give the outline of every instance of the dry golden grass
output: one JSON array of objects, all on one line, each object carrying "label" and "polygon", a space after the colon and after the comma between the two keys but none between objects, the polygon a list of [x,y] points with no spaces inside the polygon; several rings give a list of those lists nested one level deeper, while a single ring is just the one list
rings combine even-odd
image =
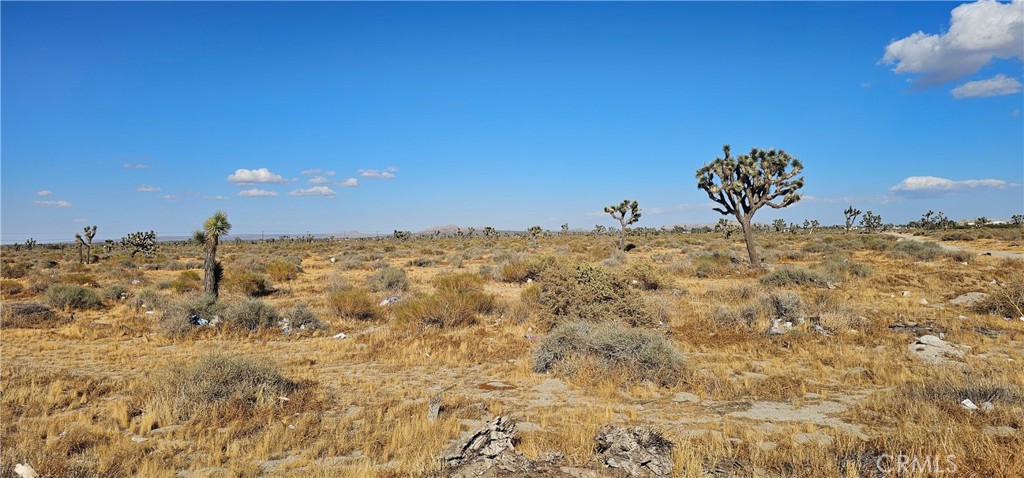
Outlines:
[{"label": "dry golden grass", "polygon": [[[949,304],[949,300],[972,290],[998,295],[1020,272],[1023,262],[982,256],[967,265],[942,256],[931,261],[908,260],[892,253],[893,237],[822,232],[813,235],[764,233],[757,238],[772,269],[785,265],[831,275],[833,289],[824,284],[773,285],[760,282],[763,273],[731,259],[745,256],[742,242],[711,234],[666,234],[629,238],[638,248],[622,256],[609,235],[540,237],[536,248],[526,237],[323,242],[223,243],[220,254],[229,275],[234,262],[254,270],[278,262],[270,271],[283,280],[262,300],[280,310],[306,302],[327,328],[283,334],[277,327],[250,330],[204,327],[178,337],[162,332],[157,324],[165,305],[186,296],[173,286],[182,270],[201,265],[202,251],[194,246],[164,246],[155,258],[112,256],[89,266],[73,265],[73,250],[4,251],[4,261],[32,267],[4,266],[24,277],[4,281],[4,300],[42,301],[43,284],[58,283],[63,274],[90,276],[106,305],[80,312],[47,328],[2,328],[0,471],[11,474],[15,463],[28,463],[45,476],[277,476],[292,472],[305,476],[419,476],[440,472],[439,455],[456,437],[498,414],[509,414],[522,425],[519,449],[531,458],[552,449],[563,452],[569,464],[598,468],[593,451],[595,429],[606,423],[655,427],[675,443],[676,474],[687,477],[728,476],[831,477],[880,476],[875,463],[884,455],[954,455],[959,476],[1024,477],[1024,323]],[[534,373],[533,354],[545,320],[538,282],[528,284],[542,255],[591,263],[637,279],[636,288],[663,326],[659,328],[685,356],[679,380],[667,386],[607,373],[609,369],[581,360],[568,375]],[[200,366],[211,350],[226,357],[261,358],[294,388],[256,388],[223,402],[197,403],[182,415],[182,397],[161,392],[170,369]],[[973,349],[957,364],[927,365],[907,351],[916,335],[892,326],[913,323]],[[784,336],[765,335],[775,312],[772,294],[796,294],[805,322]],[[386,265],[406,270],[408,291],[368,290],[366,278]],[[958,405],[964,399],[994,404],[991,413],[970,412]],[[427,402],[440,392],[443,406],[437,421],[427,420]],[[223,292],[222,302],[247,301],[244,287]],[[107,297],[102,292],[113,285],[126,287],[132,297]],[[420,309],[446,303],[447,315]],[[376,305],[393,294],[402,297],[396,305]],[[811,318],[830,332],[829,336],[814,333]],[[751,320],[725,320],[730,310]],[[357,289],[358,300],[334,293]]]}]

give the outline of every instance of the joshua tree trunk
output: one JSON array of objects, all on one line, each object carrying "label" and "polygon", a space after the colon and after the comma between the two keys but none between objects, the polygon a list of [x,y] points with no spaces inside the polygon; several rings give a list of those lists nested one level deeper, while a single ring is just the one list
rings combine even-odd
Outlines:
[{"label": "joshua tree trunk", "polygon": [[620,251],[624,251],[625,249],[626,225],[625,218],[619,220],[620,224],[620,230],[618,247]]},{"label": "joshua tree trunk", "polygon": [[204,289],[205,293],[217,298],[219,293],[219,289],[216,259],[216,255],[219,239],[216,235],[211,235],[207,237],[206,248],[206,255],[204,263]]},{"label": "joshua tree trunk", "polygon": [[752,265],[756,267],[761,267],[761,263],[754,242],[752,229],[749,217],[745,218],[737,216],[738,221],[742,228],[749,259]]}]

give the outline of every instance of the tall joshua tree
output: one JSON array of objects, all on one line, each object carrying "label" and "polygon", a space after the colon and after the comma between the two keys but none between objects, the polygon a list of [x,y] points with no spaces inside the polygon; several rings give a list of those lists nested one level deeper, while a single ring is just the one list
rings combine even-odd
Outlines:
[{"label": "tall joshua tree", "polygon": [[855,222],[857,217],[861,214],[860,210],[855,208],[851,205],[844,211],[845,221],[845,228],[846,232],[849,232]]},{"label": "tall joshua tree", "polygon": [[219,294],[219,282],[221,273],[220,266],[215,259],[221,235],[226,235],[231,227],[225,212],[217,211],[204,222],[203,230],[194,232],[193,239],[202,241],[205,247],[204,274],[204,292],[216,298]]},{"label": "tall joshua tree", "polygon": [[84,226],[84,235],[86,239],[86,246],[87,250],[86,257],[86,262],[91,264],[93,258],[91,251],[93,238],[96,236],[97,226],[93,225],[94,226]]},{"label": "tall joshua tree", "polygon": [[636,199],[631,202],[625,198],[619,205],[612,205],[604,208],[604,212],[610,214],[612,218],[618,220],[621,227],[618,246],[619,250],[625,250],[625,245],[626,227],[639,221],[642,215]]},{"label": "tall joshua tree", "polygon": [[753,239],[752,218],[757,210],[766,205],[775,208],[783,208],[798,201],[801,197],[797,192],[803,185],[803,177],[796,177],[803,169],[802,163],[782,150],[752,148],[750,153],[736,157],[730,156],[730,145],[723,145],[724,157],[718,158],[697,170],[698,188],[707,192],[709,198],[722,206],[713,209],[723,215],[734,215],[743,230],[749,258],[752,265],[760,268],[761,264]]}]

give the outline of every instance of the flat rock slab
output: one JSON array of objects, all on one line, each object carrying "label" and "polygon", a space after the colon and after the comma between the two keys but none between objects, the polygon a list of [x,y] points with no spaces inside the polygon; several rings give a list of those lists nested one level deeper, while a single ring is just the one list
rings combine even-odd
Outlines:
[{"label": "flat rock slab", "polygon": [[983,300],[987,297],[987,294],[980,292],[971,292],[959,296],[949,301],[950,304],[954,305],[958,305],[969,306],[979,302]]},{"label": "flat rock slab", "polygon": [[826,426],[846,432],[863,439],[868,438],[862,431],[861,426],[845,422],[832,416],[847,411],[847,405],[834,401],[826,401],[805,406],[795,406],[789,403],[777,402],[759,401],[753,403],[749,409],[727,413],[728,416],[755,420],[780,422],[781,421],[809,423],[822,426]]},{"label": "flat rock slab", "polygon": [[918,338],[908,346],[909,351],[924,362],[934,365],[951,364],[962,364],[952,359],[964,357],[971,347],[947,342],[934,335],[925,335]]}]

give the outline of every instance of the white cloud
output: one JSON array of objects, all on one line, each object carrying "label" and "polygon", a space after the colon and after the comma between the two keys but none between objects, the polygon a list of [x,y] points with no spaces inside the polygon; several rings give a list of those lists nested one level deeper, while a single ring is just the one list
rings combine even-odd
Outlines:
[{"label": "white cloud", "polygon": [[130,163],[126,163],[122,165],[124,169],[146,169],[150,167],[148,164],[138,163],[134,164]]},{"label": "white cloud", "polygon": [[338,185],[342,187],[350,188],[354,187],[358,187],[359,183],[358,184],[358,179],[353,177],[350,177],[339,183]]},{"label": "white cloud", "polygon": [[301,171],[301,175],[313,176],[317,176],[321,175],[326,176],[333,176],[337,173],[334,171],[325,171],[321,169],[309,169]]},{"label": "white cloud", "polygon": [[137,187],[136,186],[136,191],[141,192],[157,192],[161,191],[161,188],[156,186],[148,185],[141,185]]},{"label": "white cloud", "polygon": [[51,191],[47,190],[41,190],[36,193],[36,195],[41,197],[52,196],[53,194]]},{"label": "white cloud", "polygon": [[331,180],[323,176],[316,176],[307,181],[311,184],[327,184],[331,182]]},{"label": "white cloud", "polygon": [[60,207],[62,208],[67,207],[71,207],[72,205],[71,203],[65,200],[58,200],[56,201],[35,201],[35,206],[50,207]]},{"label": "white cloud", "polygon": [[288,181],[280,175],[272,172],[267,168],[260,168],[258,169],[237,169],[235,173],[228,176],[228,181],[239,185],[249,184],[284,183]]},{"label": "white cloud", "polygon": [[389,167],[383,170],[369,169],[360,169],[356,171],[363,177],[378,179],[391,179],[396,177],[395,173],[399,169],[395,167]]},{"label": "white cloud", "polygon": [[73,222],[78,223],[85,223],[90,222],[86,219],[73,219]]},{"label": "white cloud", "polygon": [[332,197],[336,194],[335,191],[325,186],[317,186],[306,189],[300,189],[292,191],[287,194],[290,196],[325,196]]},{"label": "white cloud", "polygon": [[239,196],[250,197],[269,197],[278,196],[278,192],[254,188],[253,189],[243,190],[238,193]]},{"label": "white cloud", "polygon": [[912,176],[905,179],[898,184],[890,188],[890,191],[900,195],[919,196],[937,195],[979,190],[994,189],[1004,189],[1008,187],[1016,187],[1020,185],[996,179],[970,179],[957,181],[933,176]]},{"label": "white cloud", "polygon": [[921,75],[914,83],[920,86],[936,85],[975,73],[994,59],[1006,59],[1014,57],[1024,60],[1024,0],[1016,0],[1012,3],[1000,3],[994,0],[980,0],[974,3],[964,4],[952,10],[949,30],[942,34],[926,34],[920,31],[890,43],[886,47],[882,62],[895,65],[893,71],[898,74],[916,74]]},{"label": "white cloud", "polygon": [[978,97],[986,97],[1004,95],[1017,93],[1021,91],[1022,85],[1017,79],[1008,77],[1002,74],[999,74],[992,78],[988,79],[968,82],[953,89],[951,93],[954,97],[958,99]]},{"label": "white cloud", "polygon": [[226,200],[229,198],[227,197],[222,195],[218,195],[212,196],[207,195],[203,196],[203,199],[210,200]]},{"label": "white cloud", "polygon": [[177,201],[179,198],[176,196],[171,194],[167,194],[167,195],[162,196],[162,200],[163,199],[167,201]]}]

